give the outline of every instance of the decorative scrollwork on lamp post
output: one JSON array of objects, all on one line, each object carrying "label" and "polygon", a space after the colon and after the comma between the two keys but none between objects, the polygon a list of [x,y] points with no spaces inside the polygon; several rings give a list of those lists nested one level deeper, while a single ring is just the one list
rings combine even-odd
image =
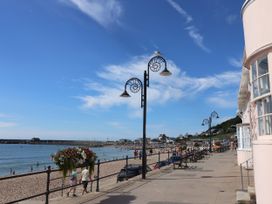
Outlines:
[{"label": "decorative scrollwork on lamp post", "polygon": [[139,79],[134,77],[128,80],[125,84],[124,91],[120,96],[123,97],[130,97],[130,96],[127,91],[127,87],[130,87],[129,88],[132,93],[136,93],[140,91],[141,89],[141,108],[143,108],[143,136],[142,157],[142,179],[146,179],[146,111],[147,107],[146,103],[147,95],[147,87],[149,87],[149,70],[156,72],[160,71],[163,67],[163,71],[159,74],[162,76],[170,76],[171,72],[167,69],[167,63],[165,59],[161,56],[160,52],[155,52],[155,56],[150,59],[148,63],[147,72],[145,69],[144,74],[144,78],[143,82]]},{"label": "decorative scrollwork on lamp post", "polygon": [[130,79],[125,83],[125,85],[124,92],[119,96],[124,97],[130,97],[130,96],[127,91],[127,87],[129,87],[129,88],[132,93],[136,93],[140,91],[141,89],[141,107],[142,109],[144,105],[143,84],[141,80],[135,77],[134,77]]}]

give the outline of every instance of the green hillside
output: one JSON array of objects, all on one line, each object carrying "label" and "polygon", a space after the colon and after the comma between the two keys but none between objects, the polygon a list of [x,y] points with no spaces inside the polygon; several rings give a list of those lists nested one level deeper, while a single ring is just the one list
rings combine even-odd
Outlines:
[{"label": "green hillside", "polygon": [[217,133],[215,132],[224,133],[231,133],[236,132],[236,125],[240,123],[242,123],[242,121],[239,116],[234,117],[236,118],[232,118],[217,125],[213,127],[212,126],[213,132]]},{"label": "green hillside", "polygon": [[[215,126],[211,127],[212,137],[215,139],[219,139],[228,138],[232,136],[236,133],[236,125],[243,122],[239,119],[241,118],[237,116],[233,118],[232,118],[221,123]],[[207,138],[208,135],[209,137],[209,130],[206,131],[201,133],[198,137],[202,139]]]}]

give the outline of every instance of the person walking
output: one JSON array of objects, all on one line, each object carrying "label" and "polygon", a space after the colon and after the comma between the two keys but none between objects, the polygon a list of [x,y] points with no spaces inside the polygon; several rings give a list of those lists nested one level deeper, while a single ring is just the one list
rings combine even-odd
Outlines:
[{"label": "person walking", "polygon": [[141,161],[142,157],[142,151],[140,149],[139,154],[139,158]]},{"label": "person walking", "polygon": [[77,183],[77,173],[75,168],[74,171],[73,169],[70,176],[69,185],[70,183],[70,188],[68,192],[67,191],[67,196],[68,198],[71,191],[73,192],[72,196],[75,197],[76,197],[76,193],[75,195],[76,190],[76,186],[75,186]]},{"label": "person walking", "polygon": [[91,174],[90,176],[89,172],[87,165],[86,168],[85,166],[81,173],[81,178],[80,180],[83,186],[82,196],[84,193],[88,193],[87,188],[89,180],[90,182],[91,180]]}]

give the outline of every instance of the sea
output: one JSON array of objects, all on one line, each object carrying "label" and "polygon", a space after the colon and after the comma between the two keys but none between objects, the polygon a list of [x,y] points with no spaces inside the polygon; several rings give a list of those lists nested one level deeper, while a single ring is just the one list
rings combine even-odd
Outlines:
[{"label": "sea", "polygon": [[[15,174],[28,173],[32,171],[39,171],[44,170],[50,165],[53,169],[57,168],[51,159],[51,155],[55,153],[59,150],[73,146],[63,145],[48,145],[26,144],[0,144],[0,177],[9,175],[15,173]],[[97,156],[97,159],[100,159],[100,161],[113,160],[125,158],[127,154],[130,158],[133,154],[132,151],[125,148],[116,147],[112,146],[107,146],[105,147],[92,147],[91,150],[95,152]]]}]

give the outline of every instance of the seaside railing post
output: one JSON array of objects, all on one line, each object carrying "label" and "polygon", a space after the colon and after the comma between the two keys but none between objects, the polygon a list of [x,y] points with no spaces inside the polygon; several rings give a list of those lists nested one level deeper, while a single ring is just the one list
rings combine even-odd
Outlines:
[{"label": "seaside railing post", "polygon": [[50,188],[49,190],[50,184],[50,180],[51,166],[48,166],[48,168],[46,172],[47,174],[47,178],[46,191],[46,195],[45,204],[48,204],[49,202],[49,198],[50,190],[49,192]]},{"label": "seaside railing post", "polygon": [[98,160],[97,165],[97,179],[96,177],[97,181],[96,192],[99,192],[99,179],[100,175],[99,177],[100,171],[100,160]]},{"label": "seaside railing post", "polygon": [[64,188],[63,190],[64,186],[64,178],[62,178],[62,186],[61,195],[63,198],[63,194]]},{"label": "seaside railing post", "polygon": [[168,153],[168,164],[170,159],[169,153],[170,155],[169,151],[169,149],[167,153]]},{"label": "seaside railing post", "polygon": [[247,171],[247,175],[248,185],[250,185],[249,171],[248,160],[246,161]]},{"label": "seaside railing post", "polygon": [[91,181],[90,184],[90,192],[92,192],[93,186],[93,181]]},{"label": "seaside railing post", "polygon": [[158,152],[158,162],[160,162],[160,152]]},{"label": "seaside railing post", "polygon": [[128,155],[126,155],[126,181],[128,178]]},{"label": "seaside railing post", "polygon": [[185,165],[184,168],[188,168],[188,161],[189,155],[187,152],[183,158],[181,155],[181,163],[184,158]]},{"label": "seaside railing post", "polygon": [[240,165],[240,170],[241,178],[241,182],[242,190],[244,190],[243,176],[243,172],[242,168],[243,168],[241,164]]}]

